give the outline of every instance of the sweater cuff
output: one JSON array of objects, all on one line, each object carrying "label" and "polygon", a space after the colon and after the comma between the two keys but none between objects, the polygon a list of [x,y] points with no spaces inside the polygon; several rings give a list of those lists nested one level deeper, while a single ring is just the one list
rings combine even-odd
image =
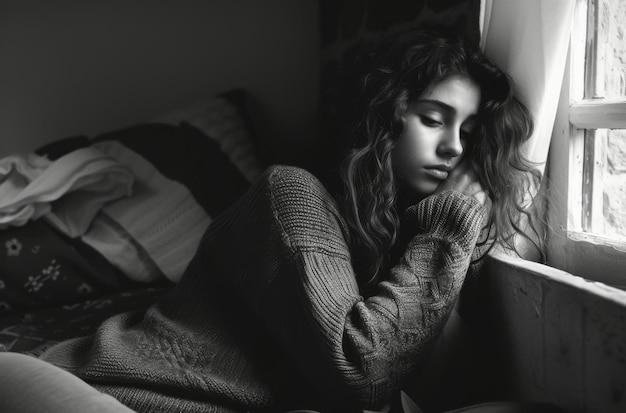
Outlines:
[{"label": "sweater cuff", "polygon": [[419,231],[428,233],[435,237],[443,237],[466,244],[474,244],[481,230],[486,214],[485,208],[474,198],[453,190],[449,190],[438,194],[427,197],[415,206],[415,210]]}]

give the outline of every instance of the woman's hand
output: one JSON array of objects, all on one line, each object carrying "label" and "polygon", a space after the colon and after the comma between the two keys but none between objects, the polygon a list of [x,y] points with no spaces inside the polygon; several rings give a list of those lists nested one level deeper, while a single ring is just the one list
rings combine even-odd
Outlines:
[{"label": "woman's hand", "polygon": [[434,193],[437,194],[449,190],[454,190],[476,199],[484,206],[488,199],[489,199],[485,190],[483,189],[470,165],[469,161],[465,159],[458,164],[449,174],[448,178],[438,186]]}]

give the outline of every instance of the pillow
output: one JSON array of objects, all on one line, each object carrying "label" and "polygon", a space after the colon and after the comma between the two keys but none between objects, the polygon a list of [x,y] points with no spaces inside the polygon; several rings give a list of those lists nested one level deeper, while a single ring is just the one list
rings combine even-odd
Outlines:
[{"label": "pillow", "polygon": [[242,90],[232,90],[213,97],[203,99],[185,107],[172,111],[154,119],[153,122],[177,125],[184,123],[192,125],[219,144],[221,151],[227,155],[230,160],[251,184],[261,173],[262,167],[255,149],[251,122],[247,112],[247,104],[246,93]]},{"label": "pillow", "polygon": [[[176,282],[194,253],[205,229],[213,218],[222,212],[239,198],[262,171],[261,163],[255,153],[254,136],[246,109],[246,93],[241,90],[233,90],[223,94],[201,100],[158,117],[155,121],[138,124],[92,137],[81,136],[62,139],[39,148],[37,154],[56,160],[69,153],[88,146],[101,151],[131,170],[134,176],[133,193],[129,197],[110,202],[99,211],[85,234],[67,234],[59,227],[51,228],[49,235],[46,229],[51,223],[29,223],[30,228],[16,228],[4,242],[20,241],[20,234],[28,229],[36,231],[31,238],[38,239],[36,233],[57,238],[58,245],[68,245],[64,255],[51,252],[49,259],[64,267],[81,269],[70,277],[79,285],[94,286],[94,274],[102,274],[105,289],[89,289],[95,294],[118,289],[127,285],[109,274],[122,273],[132,281],[151,282],[165,277]],[[37,303],[31,300],[17,305],[10,305],[12,310],[36,307]],[[56,297],[57,293],[50,293],[45,300],[47,304],[65,302],[66,298]],[[94,263],[95,268],[84,268],[74,264],[82,257],[91,257],[85,261]],[[0,258],[0,272],[9,268],[2,260],[16,260],[12,257]],[[101,269],[104,262],[113,267],[108,273]],[[11,282],[20,290],[20,280]],[[69,257],[67,251],[74,251],[75,256]]]},{"label": "pillow", "polygon": [[242,195],[261,172],[261,165],[255,154],[250,124],[245,113],[245,92],[239,90],[204,99],[161,116],[152,121],[109,132],[82,141],[72,140],[73,145],[86,145],[102,151],[130,169],[135,177],[132,195],[104,206],[92,223],[90,230],[75,242],[82,242],[95,249],[117,268],[135,281],[154,281],[163,275],[175,282],[179,280],[188,262],[192,257],[206,228],[212,219],[231,205]]},{"label": "pillow", "polygon": [[255,147],[256,139],[247,109],[247,95],[245,91],[237,89],[197,101],[159,116],[150,121],[109,132],[90,138],[84,136],[70,137],[53,142],[38,149],[36,153],[55,159],[81,147],[105,140],[116,140],[143,157],[165,176],[186,186],[211,217],[217,215],[236,200],[260,174],[265,166],[260,160]]}]

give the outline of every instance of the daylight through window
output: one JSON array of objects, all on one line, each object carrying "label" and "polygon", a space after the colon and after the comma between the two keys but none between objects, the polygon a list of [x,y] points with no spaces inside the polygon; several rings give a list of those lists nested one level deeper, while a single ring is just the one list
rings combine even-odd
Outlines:
[{"label": "daylight through window", "polygon": [[[570,197],[570,225],[573,232],[571,236],[593,239],[597,242],[626,244],[626,0],[585,0],[580,2],[579,22],[574,27],[575,40],[573,44],[572,62],[574,69],[572,73],[572,101],[570,111],[570,121],[574,129],[572,135],[573,160],[580,166],[580,186],[575,185],[573,191],[580,191],[580,195]],[[579,30],[582,25],[587,30]]]}]

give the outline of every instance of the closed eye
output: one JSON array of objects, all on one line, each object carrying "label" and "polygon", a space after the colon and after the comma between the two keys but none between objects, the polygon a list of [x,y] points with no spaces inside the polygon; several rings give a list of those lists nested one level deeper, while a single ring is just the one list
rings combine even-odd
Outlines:
[{"label": "closed eye", "polygon": [[428,116],[422,115],[420,117],[421,122],[426,126],[433,127],[441,126],[444,124],[443,123],[439,121]]}]

